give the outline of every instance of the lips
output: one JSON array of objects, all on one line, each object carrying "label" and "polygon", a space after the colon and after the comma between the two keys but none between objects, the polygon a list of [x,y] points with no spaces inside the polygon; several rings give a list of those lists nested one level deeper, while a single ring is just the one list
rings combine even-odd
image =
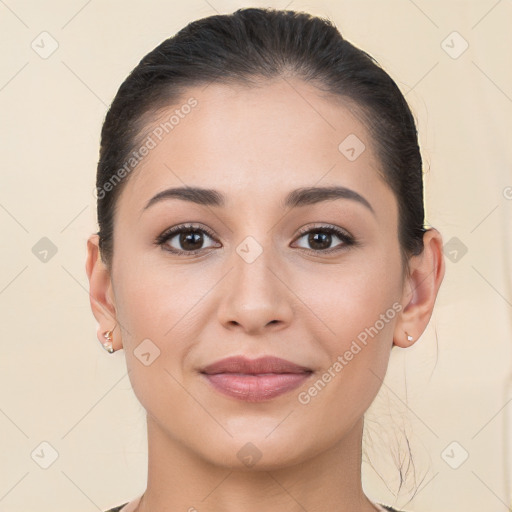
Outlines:
[{"label": "lips", "polygon": [[234,373],[252,375],[275,373],[273,374],[293,373],[297,374],[311,372],[311,369],[280,358],[267,356],[252,360],[242,356],[233,356],[216,362],[206,367],[200,372],[208,375],[212,375],[222,373]]},{"label": "lips", "polygon": [[226,396],[250,402],[259,402],[271,399],[294,389],[304,383],[314,373],[311,369],[280,358],[266,356],[253,360],[240,356],[234,356],[216,362],[204,368],[201,372],[214,389]]}]

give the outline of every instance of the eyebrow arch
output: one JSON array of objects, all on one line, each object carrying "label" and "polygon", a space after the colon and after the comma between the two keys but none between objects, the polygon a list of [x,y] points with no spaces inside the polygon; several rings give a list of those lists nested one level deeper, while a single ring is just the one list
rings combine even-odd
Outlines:
[{"label": "eyebrow arch", "polygon": [[[283,208],[293,208],[313,204],[324,201],[338,199],[347,199],[359,202],[368,209],[375,215],[375,212],[370,203],[362,196],[353,190],[342,186],[332,186],[328,187],[309,187],[296,189],[290,192],[285,198],[282,204]],[[154,204],[163,200],[175,198],[207,206],[225,206],[225,196],[216,190],[197,187],[187,187],[168,188],[160,192],[150,199],[143,210],[147,209]]]},{"label": "eyebrow arch", "polygon": [[338,199],[347,199],[356,201],[363,205],[375,215],[375,211],[369,202],[362,196],[354,190],[340,186],[331,186],[329,187],[313,187],[301,188],[291,191],[286,197],[282,206],[292,208],[317,203],[322,201]]},{"label": "eyebrow arch", "polygon": [[170,188],[160,192],[150,199],[143,210],[147,209],[154,204],[165,199],[169,199],[174,198],[196,203],[197,204],[209,206],[223,206],[225,202],[223,195],[216,190],[197,187],[191,187],[187,186],[185,187]]}]

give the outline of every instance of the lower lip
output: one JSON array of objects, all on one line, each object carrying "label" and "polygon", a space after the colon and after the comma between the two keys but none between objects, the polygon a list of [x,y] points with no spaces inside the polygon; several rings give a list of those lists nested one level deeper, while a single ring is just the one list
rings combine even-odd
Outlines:
[{"label": "lower lip", "polygon": [[253,375],[229,373],[222,373],[218,374],[203,374],[216,390],[228,396],[242,400],[252,402],[258,402],[268,400],[290,391],[298,387],[302,384],[310,377],[312,373],[302,373],[296,374],[292,373],[278,374],[259,374]]}]

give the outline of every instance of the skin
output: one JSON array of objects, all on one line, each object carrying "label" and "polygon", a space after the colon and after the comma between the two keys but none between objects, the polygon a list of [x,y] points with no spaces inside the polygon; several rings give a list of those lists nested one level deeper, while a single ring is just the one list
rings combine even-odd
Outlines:
[{"label": "skin", "polygon": [[[101,333],[114,327],[113,349],[123,348],[133,390],[147,413],[148,441],[148,486],[138,510],[197,510],[201,512],[324,511],[367,512],[375,510],[361,486],[361,445],[364,414],[376,396],[385,375],[392,346],[410,347],[426,329],[444,273],[441,236],[435,228],[425,232],[423,254],[410,258],[410,277],[401,266],[398,236],[398,209],[395,195],[379,176],[380,165],[365,127],[346,106],[296,78],[269,82],[259,88],[215,84],[188,89],[199,104],[137,165],[120,197],[114,225],[114,254],[111,270],[100,260],[97,234],[88,239],[86,269],[90,284],[91,307],[98,324],[98,340],[105,341]],[[200,368],[225,357],[242,353],[252,358],[271,354],[315,370],[304,386],[265,402],[251,403],[220,395],[198,372]],[[366,328],[372,325],[396,303],[402,308],[307,405],[298,401],[299,392],[308,390]],[[196,255],[176,255],[153,243],[167,228],[188,222],[198,223],[214,232],[216,241],[204,233],[203,249]],[[356,201],[342,198],[284,210],[280,201],[294,188],[332,185],[350,187],[368,200],[375,213]],[[204,206],[178,199],[166,199],[143,211],[146,202],[163,189],[187,185],[215,189],[226,196],[225,206]],[[322,243],[312,244],[297,229],[310,226],[316,234],[325,223],[337,226],[352,234],[360,245],[348,246],[334,234],[326,246],[342,248],[338,252],[322,253]],[[356,134],[367,147],[355,161],[348,160],[337,148],[349,134]],[[254,238],[264,251],[250,264],[235,251],[248,235]],[[148,367],[135,356],[135,348],[147,337],[161,352]],[[250,441],[262,457],[250,468],[236,454]],[[178,106],[172,105],[148,126],[149,131],[171,115]],[[167,242],[167,247],[183,249],[177,236]],[[123,510],[134,510],[139,501],[135,499]]]}]

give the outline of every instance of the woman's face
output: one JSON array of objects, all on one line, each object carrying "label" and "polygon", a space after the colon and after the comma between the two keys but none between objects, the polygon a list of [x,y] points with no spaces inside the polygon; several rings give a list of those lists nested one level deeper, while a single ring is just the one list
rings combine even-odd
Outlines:
[{"label": "woman's face", "polygon": [[[342,442],[359,422],[376,395],[384,376],[401,307],[405,306],[399,245],[396,197],[379,176],[379,163],[366,130],[349,109],[299,80],[286,79],[255,88],[214,84],[190,89],[180,104],[170,106],[145,130],[147,150],[120,195],[114,226],[114,249],[111,293],[133,388],[155,429],[215,465],[242,466],[245,452],[260,458],[259,466],[298,462]],[[296,378],[297,387],[272,397],[243,393],[262,377],[232,376],[209,378],[200,372],[208,365],[231,356],[275,356],[312,370]],[[216,190],[214,194],[170,195],[151,201],[157,195],[172,188],[196,188]],[[327,196],[311,191],[303,195],[297,190],[340,186],[352,192]],[[170,228],[191,224],[182,234],[173,234],[159,245],[155,241]],[[216,379],[234,386],[233,396],[220,391],[211,383]],[[210,204],[198,204],[206,197]]]}]

